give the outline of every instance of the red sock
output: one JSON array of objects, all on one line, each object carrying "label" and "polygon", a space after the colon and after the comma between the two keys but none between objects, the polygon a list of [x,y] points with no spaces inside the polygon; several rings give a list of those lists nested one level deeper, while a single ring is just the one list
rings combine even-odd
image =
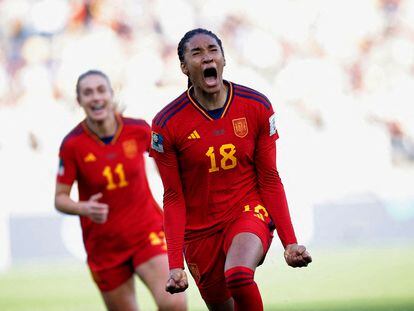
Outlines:
[{"label": "red sock", "polygon": [[241,266],[237,266],[230,269],[225,272],[226,283],[227,287],[231,293],[234,300],[235,306],[235,311],[263,311],[263,304],[259,290],[254,280],[254,271],[246,267]]}]

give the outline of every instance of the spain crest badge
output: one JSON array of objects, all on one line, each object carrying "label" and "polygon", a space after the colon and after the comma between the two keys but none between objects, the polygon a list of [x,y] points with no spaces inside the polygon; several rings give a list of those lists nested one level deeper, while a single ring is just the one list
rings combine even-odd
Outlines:
[{"label": "spain crest badge", "polygon": [[123,142],[123,150],[126,157],[131,159],[136,157],[136,156],[138,153],[138,147],[136,141],[133,139],[129,140],[127,140]]},{"label": "spain crest badge", "polygon": [[234,132],[236,136],[241,138],[245,137],[248,133],[248,127],[246,118],[243,117],[243,118],[234,119],[232,120]]}]

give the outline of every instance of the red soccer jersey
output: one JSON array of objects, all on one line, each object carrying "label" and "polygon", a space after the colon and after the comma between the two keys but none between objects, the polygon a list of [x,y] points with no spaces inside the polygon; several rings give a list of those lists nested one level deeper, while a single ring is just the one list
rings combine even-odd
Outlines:
[{"label": "red soccer jersey", "polygon": [[142,231],[149,225],[156,223],[162,223],[162,212],[152,195],[146,177],[143,153],[149,150],[151,128],[145,121],[131,118],[127,118],[117,115],[118,127],[117,133],[109,144],[104,144],[94,133],[89,130],[84,121],[74,128],[63,140],[60,150],[60,166],[57,178],[57,182],[71,185],[77,180],[80,200],[88,200],[91,195],[101,192],[104,196],[99,201],[109,204],[109,210],[107,222],[100,224],[95,223],[86,217],[80,217],[84,241],[89,263],[93,267],[108,268],[117,264],[123,259],[117,255],[127,251],[130,247],[137,244],[142,238]]},{"label": "red soccer jersey", "polygon": [[276,226],[277,231],[284,245],[297,242],[291,223],[284,190],[276,169],[276,156],[275,141],[278,137],[275,125],[275,117],[272,106],[265,96],[252,89],[225,81],[228,87],[228,97],[220,117],[213,120],[209,113],[192,97],[192,87],[158,113],[153,122],[152,144],[150,154],[156,160],[164,185],[164,200],[165,226],[170,264],[170,268],[183,267],[182,251],[184,238],[189,241],[214,233],[242,212],[242,204],[249,201],[262,202],[269,212]]}]

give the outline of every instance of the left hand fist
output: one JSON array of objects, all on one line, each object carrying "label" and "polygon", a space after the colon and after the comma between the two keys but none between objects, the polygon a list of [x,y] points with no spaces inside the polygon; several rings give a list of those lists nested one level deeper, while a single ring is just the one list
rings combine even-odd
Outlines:
[{"label": "left hand fist", "polygon": [[306,251],[306,247],[302,245],[294,244],[288,244],[284,252],[284,257],[288,265],[295,268],[298,267],[306,267],[308,264],[312,262],[312,259],[308,251]]}]

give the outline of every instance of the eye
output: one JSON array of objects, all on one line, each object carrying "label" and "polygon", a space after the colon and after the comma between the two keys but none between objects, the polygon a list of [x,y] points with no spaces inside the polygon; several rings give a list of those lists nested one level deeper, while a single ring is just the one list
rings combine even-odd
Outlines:
[{"label": "eye", "polygon": [[83,95],[87,96],[91,94],[92,90],[91,92],[91,89],[87,89],[83,91]]}]

